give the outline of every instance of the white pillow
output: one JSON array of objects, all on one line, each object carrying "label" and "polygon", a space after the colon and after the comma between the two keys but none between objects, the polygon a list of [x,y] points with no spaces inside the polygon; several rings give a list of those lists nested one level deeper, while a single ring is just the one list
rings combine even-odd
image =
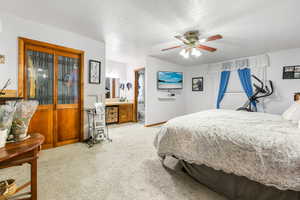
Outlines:
[{"label": "white pillow", "polygon": [[295,123],[298,123],[300,120],[300,101],[298,101],[296,102],[287,109],[282,115],[283,118],[287,120],[289,120]]}]

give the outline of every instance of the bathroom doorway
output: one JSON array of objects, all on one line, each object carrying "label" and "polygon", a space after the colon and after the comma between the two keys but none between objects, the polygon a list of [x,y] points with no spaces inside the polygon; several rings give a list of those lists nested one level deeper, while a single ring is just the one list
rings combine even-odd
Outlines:
[{"label": "bathroom doorway", "polygon": [[139,68],[134,71],[135,80],[134,95],[134,105],[135,111],[134,118],[135,116],[135,121],[140,123],[144,123],[145,119],[145,68]]}]

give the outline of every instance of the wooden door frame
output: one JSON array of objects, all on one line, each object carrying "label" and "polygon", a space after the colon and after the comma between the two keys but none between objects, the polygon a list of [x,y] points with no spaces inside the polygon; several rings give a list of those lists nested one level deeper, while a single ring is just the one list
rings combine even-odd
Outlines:
[{"label": "wooden door frame", "polygon": [[112,92],[111,90],[111,98],[116,98],[116,79],[114,78],[110,79],[112,80],[111,85],[112,85],[111,88]]},{"label": "wooden door frame", "polygon": [[138,99],[138,72],[142,70],[145,70],[145,67],[140,67],[142,68],[138,68],[134,70],[134,99],[133,114],[134,114],[133,116],[133,120],[134,122],[138,122],[137,116],[138,110],[137,111]]},{"label": "wooden door frame", "polygon": [[19,50],[18,55],[18,97],[22,97],[24,98],[26,97],[25,93],[26,79],[26,61],[25,63],[26,55],[25,46],[30,45],[38,46],[54,51],[66,52],[74,54],[78,54],[80,58],[80,84],[79,100],[80,116],[80,129],[79,140],[82,141],[84,140],[84,67],[85,69],[84,60],[84,56],[85,52],[84,51],[66,47],[48,43],[30,39],[21,37],[19,37],[18,40],[18,46]]}]

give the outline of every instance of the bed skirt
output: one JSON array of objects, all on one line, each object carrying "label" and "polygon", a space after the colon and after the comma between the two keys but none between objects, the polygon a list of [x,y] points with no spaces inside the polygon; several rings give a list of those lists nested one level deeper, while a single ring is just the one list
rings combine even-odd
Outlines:
[{"label": "bed skirt", "polygon": [[273,187],[269,187],[259,183],[250,180],[244,177],[239,176],[232,174],[228,174],[224,172],[215,170],[204,165],[190,164],[186,162],[181,160],[180,162],[183,167],[187,173],[199,182],[214,191],[232,200],[300,200],[300,192],[292,191],[288,190],[284,191],[279,190]]}]

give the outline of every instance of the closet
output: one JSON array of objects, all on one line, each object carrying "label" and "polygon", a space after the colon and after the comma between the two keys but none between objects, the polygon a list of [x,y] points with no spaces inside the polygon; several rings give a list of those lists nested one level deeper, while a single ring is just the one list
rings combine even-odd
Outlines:
[{"label": "closet", "polygon": [[18,95],[30,100],[36,100],[40,102],[37,110],[31,121],[29,128],[30,133],[38,132],[45,136],[45,142],[42,148],[49,148],[77,142],[83,139],[83,72],[84,52],[82,51],[41,42],[23,38],[19,38],[19,68]]}]

